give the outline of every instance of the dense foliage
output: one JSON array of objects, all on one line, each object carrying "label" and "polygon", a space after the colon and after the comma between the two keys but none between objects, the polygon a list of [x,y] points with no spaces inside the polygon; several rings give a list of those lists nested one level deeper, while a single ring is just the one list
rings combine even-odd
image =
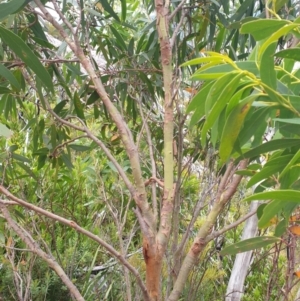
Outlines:
[{"label": "dense foliage", "polygon": [[[195,1],[70,1],[11,0],[0,2],[0,158],[1,193],[0,208],[0,299],[11,300],[223,300],[234,262],[234,254],[255,249],[246,280],[243,300],[295,300],[298,292],[297,252],[299,189],[299,114],[299,30],[298,5],[292,1],[261,2],[252,0],[199,2]],[[255,200],[264,201],[257,209],[259,236],[240,241],[244,221],[256,212],[248,212],[249,202]]]}]

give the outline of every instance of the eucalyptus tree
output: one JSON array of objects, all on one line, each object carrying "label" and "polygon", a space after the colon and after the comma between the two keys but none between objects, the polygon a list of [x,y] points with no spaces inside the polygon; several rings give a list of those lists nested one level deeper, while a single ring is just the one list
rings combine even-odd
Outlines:
[{"label": "eucalyptus tree", "polygon": [[[244,175],[255,174],[248,183],[249,187],[263,180],[257,191],[283,183],[278,191],[264,192],[247,200],[276,198],[263,209],[259,223],[262,228],[283,208],[284,218],[278,224],[275,237],[262,237],[222,250],[226,254],[279,242],[288,224],[288,219],[297,203],[298,192],[280,189],[296,188],[298,155],[294,148],[299,145],[298,133],[290,123],[297,123],[297,73],[292,72],[296,55],[293,49],[275,55],[284,58],[283,67],[272,59],[279,39],[298,32],[298,20],[254,20],[247,18],[256,13],[279,18],[279,10],[292,16],[288,5],[275,3],[275,7],[261,6],[255,1],[245,1],[236,8],[228,3],[212,3],[155,1],[100,1],[96,2],[72,1],[12,1],[0,4],[1,65],[0,110],[2,135],[1,194],[2,228],[5,235],[1,238],[10,262],[18,300],[29,300],[34,292],[31,279],[35,272],[37,258],[56,272],[75,300],[92,300],[115,289],[101,277],[94,290],[87,279],[82,286],[76,279],[92,273],[94,262],[108,260],[101,268],[108,270],[117,263],[107,258],[113,257],[123,269],[114,274],[125,279],[125,293],[119,287],[118,298],[152,300],[179,300],[182,294],[186,299],[193,293],[185,288],[199,260],[203,262],[212,240],[246,220],[253,212],[216,230],[216,223],[238,189]],[[66,246],[82,261],[87,237],[94,242],[93,254],[83,262],[91,267],[76,265],[78,272],[63,259]],[[286,138],[284,146],[281,139],[261,144],[269,121],[279,124],[279,134]],[[265,152],[273,152],[265,167],[249,163]],[[43,296],[50,298],[47,289],[54,282],[50,278]],[[283,194],[291,199],[287,206],[282,205]],[[202,286],[193,296],[206,295]],[[143,260],[135,257],[141,245]],[[289,163],[285,170],[277,161]],[[200,182],[190,189],[191,180]],[[186,104],[194,94],[193,99],[186,110]],[[256,39],[260,44],[253,51]],[[247,61],[235,62],[246,58],[252,52]],[[36,254],[26,257],[23,252]],[[195,280],[205,277],[197,274]],[[203,54],[204,49],[214,51]]]}]

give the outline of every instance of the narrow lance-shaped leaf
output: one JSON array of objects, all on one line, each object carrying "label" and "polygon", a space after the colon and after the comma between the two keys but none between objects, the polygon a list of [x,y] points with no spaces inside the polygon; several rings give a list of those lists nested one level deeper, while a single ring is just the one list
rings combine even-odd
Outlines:
[{"label": "narrow lance-shaped leaf", "polygon": [[33,70],[33,71],[42,82],[50,91],[54,91],[52,80],[49,74],[40,61],[25,42],[18,36],[12,32],[1,26],[0,27],[0,35],[2,39],[11,49],[27,66]]},{"label": "narrow lance-shaped leaf", "polygon": [[263,54],[269,46],[271,44],[274,42],[277,42],[280,37],[285,35],[298,26],[299,26],[299,24],[291,23],[293,24],[286,25],[281,28],[270,36],[262,45],[258,52],[259,61]]},{"label": "narrow lance-shaped leaf", "polygon": [[290,22],[286,20],[266,19],[262,20],[256,20],[248,22],[243,24],[240,31],[243,34],[249,34],[249,33],[253,36],[256,41],[259,41],[269,37],[272,34],[283,27],[285,25],[290,23]]},{"label": "narrow lance-shaped leaf", "polygon": [[23,6],[30,2],[32,0],[12,0],[6,3],[1,3],[0,6],[0,20],[6,18],[8,15],[13,14],[16,12]]},{"label": "narrow lance-shaped leaf", "polygon": [[121,2],[121,11],[122,21],[125,21],[126,20],[127,8],[126,2],[128,1],[124,0],[120,0]]},{"label": "narrow lance-shaped leaf", "polygon": [[275,118],[272,120],[281,122],[285,123],[292,124],[300,125],[300,118],[292,118],[288,119],[280,118]]},{"label": "narrow lance-shaped leaf", "polygon": [[275,67],[274,60],[274,56],[273,56],[277,46],[277,41],[269,45],[266,49],[262,56],[260,63],[260,76],[263,83],[267,85],[273,89],[276,90],[276,80],[277,82]]},{"label": "narrow lance-shaped leaf", "polygon": [[294,202],[298,204],[300,204],[300,191],[292,190],[278,190],[276,191],[268,191],[255,194],[245,198],[243,201],[263,200],[272,200],[274,199],[283,201],[288,202]]},{"label": "narrow lance-shaped leaf", "polygon": [[275,217],[282,209],[282,207],[286,204],[279,200],[273,200],[264,207],[262,216],[260,218],[258,222],[258,227],[260,228],[264,228],[270,225],[269,224],[269,223],[273,217]]},{"label": "narrow lance-shaped leaf", "polygon": [[235,71],[239,71],[239,69],[247,71],[253,73],[254,75],[258,75],[259,74],[257,66],[255,62],[253,61],[246,61],[244,62],[236,62],[234,65],[230,64],[211,65],[207,64],[202,67],[198,70],[191,77],[192,80],[207,80],[216,79],[229,73],[230,72]]},{"label": "narrow lance-shaped leaf", "polygon": [[258,237],[252,238],[245,240],[239,242],[226,247],[221,250],[220,255],[224,256],[225,255],[235,255],[239,253],[245,252],[260,248],[266,247],[267,245],[275,243],[280,241],[280,238],[276,237],[266,236],[261,236],[263,237]]},{"label": "narrow lance-shaped leaf", "polygon": [[75,111],[77,115],[81,120],[85,120],[84,112],[83,110],[83,106],[77,92],[75,92],[73,99],[75,110]]},{"label": "narrow lance-shaped leaf", "polygon": [[186,62],[181,65],[183,67],[188,66],[197,65],[205,63],[213,63],[213,65],[217,65],[221,63],[224,63],[224,59],[223,57],[207,56],[206,57],[202,57],[196,58]]},{"label": "narrow lance-shaped leaf", "polygon": [[259,146],[254,148],[251,150],[245,153],[240,157],[235,160],[238,161],[242,159],[251,158],[258,156],[264,153],[273,151],[275,150],[287,148],[296,146],[300,147],[300,139],[274,139]]},{"label": "narrow lance-shaped leaf", "polygon": [[226,121],[221,138],[220,147],[220,157],[223,162],[227,160],[230,155],[232,151],[239,133],[243,125],[245,117],[250,109],[253,102],[259,95],[251,95],[246,98],[233,109],[229,115]]},{"label": "narrow lance-shaped leaf", "polygon": [[0,64],[0,75],[7,79],[10,83],[11,85],[15,87],[19,90],[21,88],[18,81],[17,80],[11,71],[8,69],[2,64]]},{"label": "narrow lance-shaped leaf", "polygon": [[279,178],[281,178],[285,175],[287,171],[293,167],[293,165],[295,165],[298,161],[299,163],[300,154],[300,150],[298,150],[296,154],[295,154],[291,160],[285,167],[282,171],[279,176]]},{"label": "narrow lance-shaped leaf", "polygon": [[[286,165],[279,164],[277,165],[271,166],[267,166],[263,167],[263,169],[252,177],[247,184],[247,186],[248,188],[267,178],[280,171]],[[283,163],[286,164],[286,162]]]},{"label": "narrow lance-shaped leaf", "polygon": [[290,49],[285,49],[274,54],[274,56],[284,58],[290,59],[298,61],[300,61],[300,48],[292,48]]},{"label": "narrow lance-shaped leaf", "polygon": [[204,103],[207,96],[213,83],[214,82],[211,82],[201,87],[199,92],[195,95],[189,104],[187,108],[187,109],[186,113],[190,113],[192,111],[196,110],[199,106],[203,106],[204,108]]},{"label": "narrow lance-shaped leaf", "polygon": [[111,25],[110,28],[118,43],[118,44],[123,50],[127,50],[127,47],[125,43],[123,38],[119,32]]},{"label": "narrow lance-shaped leaf", "polygon": [[194,126],[205,114],[205,101],[212,85],[214,83],[212,82],[211,82],[200,90],[195,96],[189,105],[187,109],[187,113],[193,110],[194,110],[194,112],[191,118],[189,126],[190,128]]},{"label": "narrow lance-shaped leaf", "polygon": [[113,9],[107,1],[108,0],[101,0],[96,2],[100,2],[102,5],[105,11],[109,13],[113,18],[119,22],[120,22],[120,20],[118,16],[114,11]]},{"label": "narrow lance-shaped leaf", "polygon": [[[203,127],[201,134],[202,143],[204,144],[206,139],[206,134],[208,130],[212,127],[222,111],[223,110],[234,93],[239,84],[241,78],[245,74],[241,73],[236,74],[235,72],[230,74],[223,78],[217,81],[212,87],[206,101],[206,111],[208,111],[211,103],[215,102],[208,114],[206,114],[206,120]],[[225,79],[227,82],[226,86],[223,85]],[[218,86],[219,81],[221,85]]]},{"label": "narrow lance-shaped leaf", "polygon": [[233,95],[228,104],[226,108],[226,118],[228,117],[232,110],[240,101],[242,99],[249,95],[251,91],[256,84],[254,83],[249,83],[248,85],[241,88]]}]

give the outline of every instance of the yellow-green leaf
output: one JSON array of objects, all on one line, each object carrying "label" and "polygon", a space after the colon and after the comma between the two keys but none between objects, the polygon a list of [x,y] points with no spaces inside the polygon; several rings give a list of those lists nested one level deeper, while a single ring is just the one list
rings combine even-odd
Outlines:
[{"label": "yellow-green leaf", "polygon": [[241,73],[232,72],[221,78],[213,85],[207,97],[205,111],[206,109],[206,120],[203,126],[201,134],[202,143],[204,144],[206,139],[206,134],[208,130],[212,127],[222,111],[223,110],[234,93],[239,84],[240,79],[245,75],[241,71]]},{"label": "yellow-green leaf", "polygon": [[259,95],[251,95],[246,98],[233,109],[229,115],[226,121],[223,131],[220,144],[220,150],[219,152],[222,162],[226,161],[230,155],[232,151],[237,138],[243,125],[246,116],[253,102]]},{"label": "yellow-green leaf", "polygon": [[263,54],[269,46],[271,44],[274,42],[277,42],[280,37],[285,35],[298,26],[300,25],[298,24],[292,23],[294,24],[289,24],[282,27],[271,35],[262,45],[258,53],[259,59],[259,61]]}]

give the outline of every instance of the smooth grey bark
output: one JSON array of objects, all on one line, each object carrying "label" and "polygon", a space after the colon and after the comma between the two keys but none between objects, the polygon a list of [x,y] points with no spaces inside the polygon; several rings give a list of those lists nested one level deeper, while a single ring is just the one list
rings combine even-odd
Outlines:
[{"label": "smooth grey bark", "polygon": [[[251,263],[252,250],[244,253],[237,254],[232,271],[229,282],[227,288],[225,301],[240,301],[243,295],[244,289],[244,284],[247,273]],[[254,237],[257,233],[258,228],[257,227],[257,218],[256,214],[248,219],[245,224],[241,241],[247,239]],[[260,203],[259,201],[253,201],[250,206],[249,212],[256,210]]]}]

